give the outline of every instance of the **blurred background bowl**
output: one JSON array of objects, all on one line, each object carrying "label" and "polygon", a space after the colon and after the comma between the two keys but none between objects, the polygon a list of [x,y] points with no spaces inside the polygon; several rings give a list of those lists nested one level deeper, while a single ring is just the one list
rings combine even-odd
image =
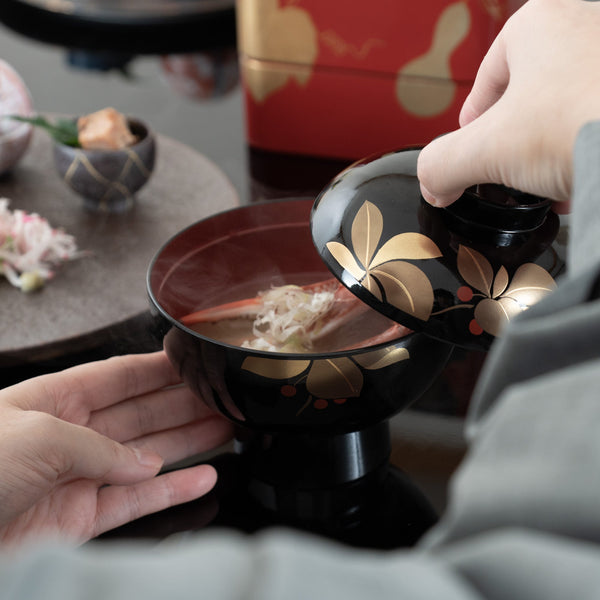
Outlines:
[{"label": "blurred background bowl", "polygon": [[83,198],[85,207],[93,211],[108,212],[125,212],[133,206],[135,195],[149,180],[154,169],[156,150],[156,142],[154,134],[146,124],[136,119],[128,118],[129,129],[139,139],[135,144],[119,150],[107,150],[83,149],[54,142],[54,162],[58,174],[69,187]]},{"label": "blurred background bowl", "polygon": [[14,115],[29,116],[33,110],[33,103],[31,95],[24,81],[14,68],[5,61],[0,59],[0,117],[0,144],[0,176],[12,169],[19,161],[25,153],[30,143],[32,135],[32,125],[18,122],[7,117]]},{"label": "blurred background bowl", "polygon": [[32,135],[32,127],[25,123],[15,123],[15,126],[4,130],[0,135],[0,175],[7,173],[18,163],[28,149]]}]

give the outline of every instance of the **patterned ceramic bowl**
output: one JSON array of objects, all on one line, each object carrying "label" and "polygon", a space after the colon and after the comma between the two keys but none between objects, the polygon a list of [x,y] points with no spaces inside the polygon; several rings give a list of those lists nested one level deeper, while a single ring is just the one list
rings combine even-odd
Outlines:
[{"label": "patterned ceramic bowl", "polygon": [[90,150],[54,143],[54,162],[58,173],[67,185],[84,199],[84,206],[90,210],[105,212],[125,212],[133,206],[135,195],[148,181],[153,171],[155,161],[156,147],[155,137],[147,125],[135,119],[128,119],[131,132],[138,138],[137,143],[120,150]]}]

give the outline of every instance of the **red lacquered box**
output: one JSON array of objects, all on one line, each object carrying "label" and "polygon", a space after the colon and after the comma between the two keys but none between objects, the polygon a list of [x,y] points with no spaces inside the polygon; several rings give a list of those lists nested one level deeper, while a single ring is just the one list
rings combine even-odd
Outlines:
[{"label": "red lacquered box", "polygon": [[427,142],[434,137],[457,127],[459,110],[471,87],[480,62],[507,18],[521,2],[514,0],[422,0],[418,1],[390,0],[237,0],[238,44],[246,107],[247,140],[250,145],[264,150],[347,159],[356,159],[374,153]]}]

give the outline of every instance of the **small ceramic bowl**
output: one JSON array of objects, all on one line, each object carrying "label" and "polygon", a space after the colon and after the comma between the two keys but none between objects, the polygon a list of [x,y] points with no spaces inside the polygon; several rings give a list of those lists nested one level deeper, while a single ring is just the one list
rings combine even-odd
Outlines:
[{"label": "small ceramic bowl", "polygon": [[91,210],[101,212],[125,212],[133,206],[135,194],[147,183],[151,176],[154,168],[156,149],[155,137],[149,127],[139,120],[128,119],[130,130],[138,139],[137,143],[120,150],[99,150],[83,149],[54,142],[54,161],[57,172],[66,184],[83,198],[85,207]]}]

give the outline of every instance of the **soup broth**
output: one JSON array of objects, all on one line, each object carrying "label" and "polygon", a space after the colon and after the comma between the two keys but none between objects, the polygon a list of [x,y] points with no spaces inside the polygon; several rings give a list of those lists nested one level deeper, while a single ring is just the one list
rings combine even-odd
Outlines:
[{"label": "soup broth", "polygon": [[[364,304],[334,280],[330,280],[323,286],[319,283],[301,287],[297,283],[276,286],[271,290],[257,288],[256,293],[245,301],[238,298],[233,308],[226,304],[201,312],[201,317],[195,322],[187,317],[183,321],[189,328],[204,336],[230,345],[274,352],[308,353],[326,353],[364,347],[399,337],[408,331]],[[274,337],[269,329],[275,320],[284,322],[287,328],[283,337]],[[296,312],[305,320],[296,327]],[[287,304],[280,299],[283,293],[287,299],[290,295],[293,299]],[[274,293],[278,298],[275,311],[271,299]],[[311,278],[297,276],[293,280],[305,282]],[[320,294],[330,294],[325,299],[316,297]],[[257,307],[255,298],[260,298],[260,303]],[[237,310],[240,314],[228,314]],[[280,331],[279,323],[274,325]],[[314,304],[320,308],[313,309]],[[289,330],[292,334],[286,337]],[[322,308],[320,302],[327,307]]]}]

